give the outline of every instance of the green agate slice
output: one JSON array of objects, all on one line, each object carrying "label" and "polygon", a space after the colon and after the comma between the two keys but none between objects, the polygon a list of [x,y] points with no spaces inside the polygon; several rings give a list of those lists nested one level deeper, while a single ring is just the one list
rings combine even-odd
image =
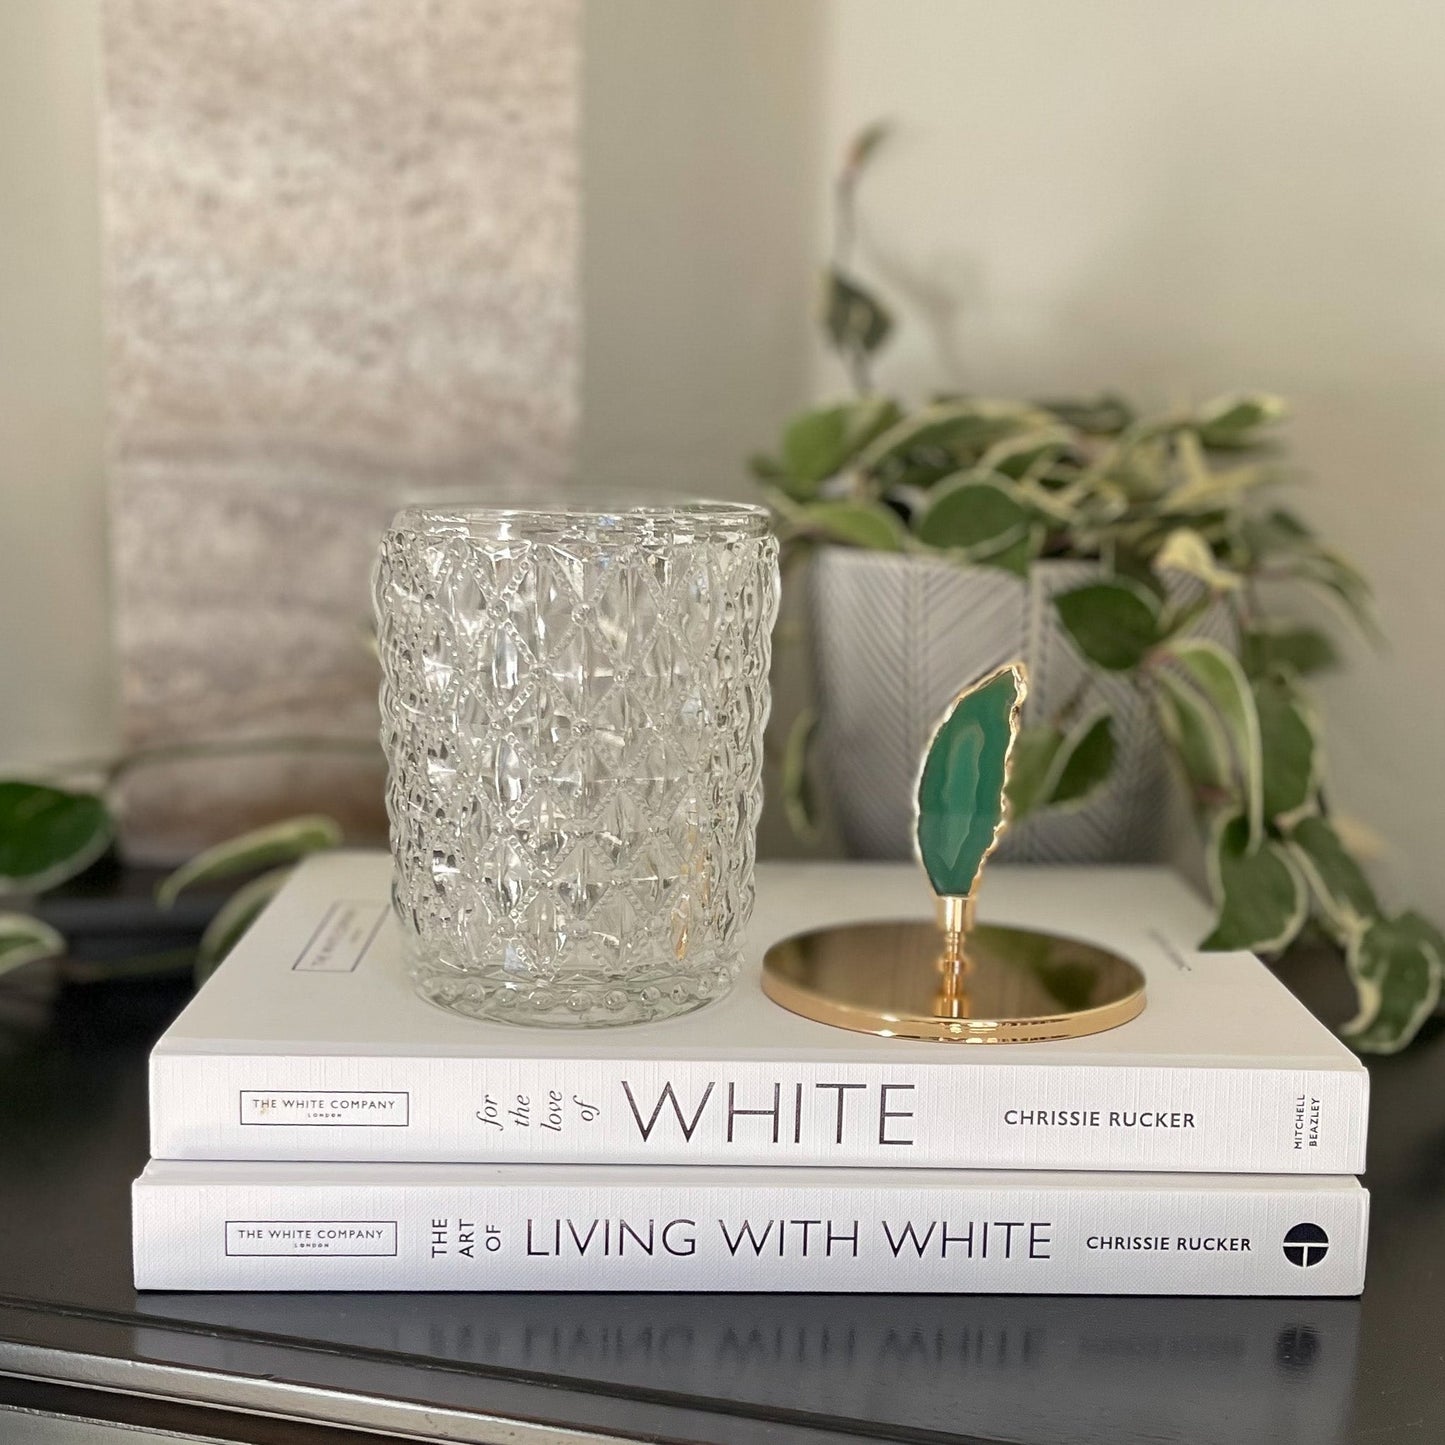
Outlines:
[{"label": "green agate slice", "polygon": [[1001,833],[1005,817],[1005,788],[1009,755],[1019,724],[1019,714],[1027,689],[1022,663],[1010,663],[967,689],[954,700],[931,740],[918,783],[916,839],[919,857],[936,894],[946,897],[968,897],[973,893],[981,869]]}]

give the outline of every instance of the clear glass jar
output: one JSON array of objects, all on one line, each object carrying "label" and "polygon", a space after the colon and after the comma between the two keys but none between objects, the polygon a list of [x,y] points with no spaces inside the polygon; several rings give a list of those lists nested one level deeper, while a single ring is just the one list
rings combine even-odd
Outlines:
[{"label": "clear glass jar", "polygon": [[771,637],[778,599],[777,545],[764,509],[740,504],[699,502],[590,511],[417,506],[399,512],[383,541],[375,579],[396,914],[409,938],[415,987],[432,1002],[461,1014],[536,1025],[581,1026],[630,1023],[684,1013],[726,993],[736,975],[738,939],[751,911]]}]

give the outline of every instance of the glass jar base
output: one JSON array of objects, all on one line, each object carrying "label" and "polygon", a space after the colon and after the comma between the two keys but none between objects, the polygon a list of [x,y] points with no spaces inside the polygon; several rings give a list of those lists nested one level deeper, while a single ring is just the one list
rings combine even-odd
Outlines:
[{"label": "glass jar base", "polygon": [[501,967],[460,972],[443,968],[419,967],[412,971],[417,993],[427,1001],[451,1013],[473,1019],[531,1027],[568,1029],[623,1026],[658,1021],[688,1013],[726,996],[733,984],[737,968],[720,963],[706,968],[676,969],[648,978],[612,981],[593,978],[557,981],[546,984],[518,979]]}]

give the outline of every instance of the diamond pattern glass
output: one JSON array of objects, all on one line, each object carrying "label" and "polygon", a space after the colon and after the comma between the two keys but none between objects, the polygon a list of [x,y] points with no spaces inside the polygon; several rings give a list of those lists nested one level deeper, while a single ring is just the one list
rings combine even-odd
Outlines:
[{"label": "diamond pattern glass", "polygon": [[739,936],[750,914],[772,631],[778,596],[777,547],[764,510],[739,504],[695,503],[587,513],[414,506],[398,514],[382,543],[375,579],[396,914],[410,940],[414,980],[422,996],[456,1013],[537,1025],[583,1026],[644,1021],[686,1012],[726,993],[735,977]]}]

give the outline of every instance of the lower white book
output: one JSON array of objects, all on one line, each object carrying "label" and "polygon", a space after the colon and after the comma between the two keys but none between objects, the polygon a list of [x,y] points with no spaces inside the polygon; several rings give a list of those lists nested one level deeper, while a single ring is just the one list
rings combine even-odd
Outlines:
[{"label": "lower white book", "polygon": [[335,1164],[153,1161],[134,1184],[135,1286],[163,1290],[683,1291],[1332,1296],[1359,1294],[1363,1286],[1369,1196],[1353,1177],[1102,1174],[891,1170]]}]

